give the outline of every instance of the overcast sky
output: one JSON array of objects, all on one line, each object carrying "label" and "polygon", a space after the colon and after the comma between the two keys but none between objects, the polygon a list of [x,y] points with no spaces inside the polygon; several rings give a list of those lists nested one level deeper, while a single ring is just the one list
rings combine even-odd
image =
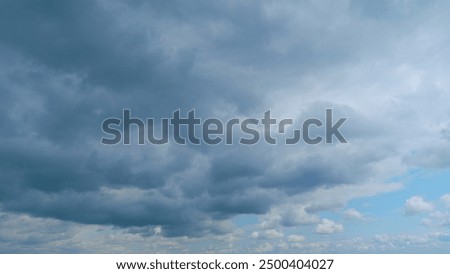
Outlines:
[{"label": "overcast sky", "polygon": [[[450,3],[446,1],[333,1],[40,1],[2,0],[0,7],[0,253],[52,252],[138,253],[257,252],[344,252],[348,253],[407,252],[450,252],[450,246]],[[123,109],[130,109],[134,117],[142,118],[168,118],[179,108],[183,117],[193,108],[201,118],[261,118],[268,108],[277,119],[291,118],[298,122],[310,117],[323,117],[326,108],[332,108],[335,116],[348,118],[342,129],[348,143],[283,145],[179,145],[173,142],[165,145],[101,145],[101,122],[108,117],[121,117]]]}]

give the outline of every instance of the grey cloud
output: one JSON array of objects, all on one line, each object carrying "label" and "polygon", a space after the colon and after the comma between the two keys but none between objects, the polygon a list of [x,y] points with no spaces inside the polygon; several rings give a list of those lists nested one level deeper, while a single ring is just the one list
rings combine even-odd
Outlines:
[{"label": "grey cloud", "polygon": [[[412,52],[396,55],[398,45],[409,41],[408,32],[427,22],[421,17],[416,21],[407,17],[399,29],[383,3],[336,4],[285,2],[277,4],[266,2],[179,2],[174,3],[138,1],[127,3],[112,1],[47,1],[40,3],[28,1],[3,1],[0,5],[0,82],[0,181],[0,202],[5,210],[88,225],[92,224],[130,229],[131,233],[145,234],[156,226],[161,226],[162,234],[169,237],[226,234],[233,230],[230,219],[239,214],[266,214],[287,200],[308,191],[345,184],[347,193],[370,180],[382,181],[402,171],[400,161],[408,147],[397,148],[393,140],[410,135],[408,112],[422,97],[406,97],[403,85],[392,104],[386,104],[383,81],[394,81],[384,74],[378,78],[373,74],[402,63]],[[123,108],[130,108],[136,117],[169,117],[174,110],[196,108],[203,117],[216,115],[221,117],[260,115],[267,108],[300,119],[322,114],[325,107],[333,107],[338,115],[351,116],[346,131],[350,144],[343,146],[261,146],[244,147],[216,146],[100,146],[100,121],[111,116],[120,116]],[[282,225],[291,226],[318,221],[302,211],[291,210],[280,218]],[[329,204],[320,194],[315,201],[309,201],[307,211],[315,212],[345,205],[346,197]],[[397,121],[379,122],[380,118],[399,118],[402,128],[396,129]],[[384,60],[378,65],[372,65],[377,58]],[[438,101],[445,102],[446,95],[441,95]],[[361,92],[361,98],[356,98],[355,91]],[[412,4],[411,9],[420,10],[418,6]]]}]

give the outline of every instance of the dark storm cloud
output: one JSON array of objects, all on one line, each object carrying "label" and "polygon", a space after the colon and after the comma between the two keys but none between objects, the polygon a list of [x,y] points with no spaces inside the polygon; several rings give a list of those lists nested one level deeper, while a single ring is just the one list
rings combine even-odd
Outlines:
[{"label": "dark storm cloud", "polygon": [[[6,76],[17,85],[32,86],[33,91],[41,93],[47,111],[37,117],[41,135],[45,133],[56,142],[72,134],[61,134],[54,130],[70,122],[72,133],[82,132],[78,129],[88,122],[83,131],[92,129],[94,124],[98,124],[98,110],[110,114],[118,114],[118,109],[125,107],[133,108],[138,115],[152,115],[156,117],[170,114],[174,109],[185,107],[189,108],[208,109],[208,103],[219,98],[231,101],[243,111],[250,106],[247,102],[257,102],[258,98],[247,92],[244,86],[236,86],[224,75],[219,75],[214,78],[193,71],[200,54],[204,58],[214,58],[204,53],[208,46],[200,45],[187,49],[178,49],[173,53],[167,53],[168,47],[162,41],[165,34],[164,27],[158,25],[160,21],[168,21],[180,26],[192,24],[194,27],[214,18],[214,14],[224,12],[214,5],[205,5],[205,14],[194,21],[191,11],[196,9],[201,5],[184,4],[177,8],[166,7],[155,3],[140,6],[135,9],[145,8],[149,24],[124,28],[119,20],[120,15],[116,9],[109,10],[94,2],[46,1],[38,3],[26,1],[4,1],[2,5],[0,20],[1,43],[9,53],[21,56],[23,61],[30,61],[44,67],[46,71],[8,71]],[[251,26],[242,28],[236,36],[252,44],[245,48],[261,48],[261,44],[253,38],[258,37],[265,37],[266,29],[257,24],[263,22],[257,12],[252,16],[246,16],[244,22],[253,18],[258,22],[242,24]],[[67,79],[58,87],[48,86],[49,74],[60,72],[75,75],[79,81],[74,88]],[[213,48],[220,51],[211,53],[223,55],[222,51],[230,48],[221,41],[212,41]],[[68,98],[66,93],[60,89],[76,88],[74,96]],[[239,56],[248,56],[245,50],[237,54],[233,52],[222,57]],[[222,16],[239,16],[234,9],[228,11]],[[247,7],[243,12],[251,13],[251,7]],[[200,33],[206,39],[210,39],[207,33]],[[261,35],[254,33],[255,28],[260,30]],[[250,33],[254,34],[252,39],[247,38]],[[232,37],[229,42],[235,41],[236,37]],[[98,88],[107,90],[99,93]],[[240,49],[240,45],[235,45],[235,49]],[[172,17],[180,12],[179,17]]]},{"label": "dark storm cloud", "polygon": [[[242,177],[247,178],[259,176],[263,175],[268,165],[267,161],[264,154],[258,151],[258,147],[245,147],[239,150],[234,150],[230,148],[225,154],[216,156],[211,164],[211,181],[221,184],[225,181],[229,181],[233,179],[242,178]],[[243,156],[247,154],[247,157]],[[234,172],[230,172],[231,169]]]},{"label": "dark storm cloud", "polygon": [[[0,126],[1,130],[0,161],[0,202],[5,210],[87,224],[111,225],[144,231],[148,227],[161,226],[166,236],[219,234],[229,231],[229,227],[220,222],[239,214],[265,214],[282,199],[317,187],[357,182],[370,176],[374,164],[385,156],[382,151],[360,150],[340,150],[338,146],[318,147],[292,146],[213,147],[177,146],[102,146],[100,126],[103,119],[112,116],[120,117],[123,108],[130,108],[136,117],[169,117],[177,108],[185,111],[196,108],[203,117],[218,115],[222,117],[259,115],[278,101],[303,93],[311,97],[311,91],[293,88],[302,77],[314,79],[322,70],[327,73],[339,64],[348,64],[376,48],[394,34],[378,31],[373,35],[367,35],[365,29],[357,24],[342,25],[338,21],[333,31],[321,20],[335,14],[323,12],[311,3],[303,3],[293,10],[288,6],[273,10],[260,2],[195,2],[134,1],[130,2],[100,1],[1,1],[0,6]],[[314,105],[322,115],[325,107],[335,107],[341,110],[342,115],[359,112],[329,99]],[[362,138],[370,135],[356,128],[350,128],[350,134]],[[267,96],[276,91],[281,93],[272,102]],[[355,9],[358,17],[362,11],[359,6]],[[314,99],[297,104],[310,104]],[[359,119],[361,126],[368,120]],[[302,118],[310,114],[304,110]],[[303,13],[312,11],[312,17]]]},{"label": "dark storm cloud", "polygon": [[[117,91],[138,85],[156,83],[155,79],[163,61],[162,57],[156,52],[147,52],[144,48],[144,36],[140,33],[120,31],[113,15],[106,12],[95,3],[90,1],[45,1],[41,2],[19,1],[3,1],[1,11],[2,25],[1,30],[3,43],[32,59],[54,69],[77,73],[86,73],[88,81],[108,86]],[[163,73],[162,77],[169,77]]]}]

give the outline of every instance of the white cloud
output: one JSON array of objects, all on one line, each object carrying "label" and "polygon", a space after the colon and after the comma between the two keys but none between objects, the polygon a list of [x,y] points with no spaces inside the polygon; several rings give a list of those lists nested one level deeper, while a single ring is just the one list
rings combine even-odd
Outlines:
[{"label": "white cloud", "polygon": [[[313,191],[299,195],[299,199],[308,205],[307,210],[310,212],[315,212],[343,207],[345,207],[348,201],[358,198],[372,196],[399,190],[404,186],[400,183],[365,183],[355,185],[347,184],[330,187],[321,187]],[[331,200],[330,197],[334,197]]]},{"label": "white cloud", "polygon": [[432,235],[424,235],[418,236],[420,235],[400,234],[389,235],[387,234],[378,234],[374,236],[374,240],[380,244],[379,246],[383,248],[383,249],[394,248],[404,248],[411,245],[420,245],[425,244],[430,241],[430,236]]},{"label": "white cloud", "polygon": [[450,194],[446,194],[442,196],[441,195],[440,199],[444,204],[447,208],[450,208]]},{"label": "white cloud", "polygon": [[331,234],[341,232],[345,229],[344,228],[342,224],[338,224],[331,220],[324,218],[321,223],[316,226],[315,232],[319,234]]},{"label": "white cloud", "polygon": [[161,234],[162,232],[162,228],[159,226],[158,226],[154,228],[153,231],[154,235],[156,236]]},{"label": "white cloud", "polygon": [[357,210],[352,208],[345,210],[344,213],[344,217],[348,219],[363,220],[364,218],[363,214]]},{"label": "white cloud", "polygon": [[264,243],[258,246],[253,250],[256,252],[261,253],[268,252],[272,251],[274,247],[269,243],[265,242],[267,243]]},{"label": "white cloud", "polygon": [[450,226],[450,212],[446,211],[441,211],[437,210],[430,213],[427,217],[422,220],[422,224],[429,227],[446,227]]},{"label": "white cloud", "polygon": [[422,197],[418,196],[414,196],[406,200],[405,205],[405,214],[408,215],[412,215],[420,213],[432,211],[434,207],[432,204],[424,200]]},{"label": "white cloud", "polygon": [[251,236],[250,236],[251,238],[260,239],[271,239],[280,238],[284,236],[284,235],[282,232],[278,231],[275,229],[266,229],[268,230],[256,231],[252,232]]},{"label": "white cloud", "polygon": [[300,235],[289,235],[287,238],[288,241],[292,243],[295,243],[304,242],[306,238],[304,237],[306,236]]},{"label": "white cloud", "polygon": [[319,216],[312,214],[307,213],[305,210],[305,206],[294,206],[292,207],[288,207],[282,216],[282,220],[281,221],[283,225],[288,226],[302,225],[315,224],[319,222],[320,222],[320,220]]}]

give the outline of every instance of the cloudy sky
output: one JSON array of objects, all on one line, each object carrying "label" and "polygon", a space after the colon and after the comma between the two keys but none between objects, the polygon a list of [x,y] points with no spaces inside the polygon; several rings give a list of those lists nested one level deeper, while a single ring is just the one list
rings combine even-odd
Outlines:
[{"label": "cloudy sky", "polygon": [[[114,1],[39,1],[1,0],[0,8],[0,253],[196,253],[200,252],[237,253],[295,253],[326,252],[347,253],[450,252],[450,38],[450,3],[446,1],[395,0],[391,1]],[[291,118],[298,122],[310,117],[323,117],[325,108],[332,108],[337,117],[349,117],[342,129],[348,143],[282,145],[179,145],[172,142],[165,145],[101,145],[101,122],[108,117],[120,117],[126,107],[138,118],[168,118],[177,108],[184,115],[193,108],[200,117],[232,118],[261,117],[269,108],[275,118]]]}]

